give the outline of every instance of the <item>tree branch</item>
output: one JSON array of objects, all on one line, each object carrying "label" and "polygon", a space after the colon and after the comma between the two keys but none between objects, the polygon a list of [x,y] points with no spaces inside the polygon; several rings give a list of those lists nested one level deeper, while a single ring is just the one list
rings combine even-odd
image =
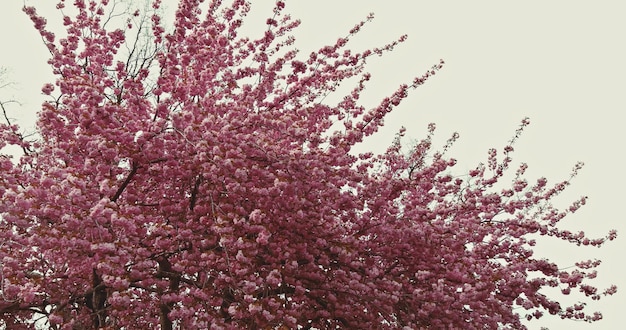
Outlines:
[{"label": "tree branch", "polygon": [[139,167],[138,165],[134,164],[133,164],[130,172],[123,183],[122,184],[111,199],[112,202],[116,202],[119,198],[132,179],[136,173]]}]

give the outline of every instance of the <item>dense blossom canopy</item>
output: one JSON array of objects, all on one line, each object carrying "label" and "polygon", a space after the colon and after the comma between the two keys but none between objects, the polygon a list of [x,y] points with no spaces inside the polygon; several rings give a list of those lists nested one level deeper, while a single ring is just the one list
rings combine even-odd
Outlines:
[{"label": "dense blossom canopy", "polygon": [[[551,261],[533,257],[534,235],[549,236],[579,245],[600,245],[616,233],[597,239],[558,229],[558,221],[585,203],[584,197],[562,212],[549,202],[569,184],[569,180],[550,186],[544,178],[532,183],[524,179],[525,164],[516,171],[511,187],[502,178],[511,163],[512,144],[529,121],[525,119],[511,142],[499,153],[490,149],[487,161],[461,177],[450,174],[455,160],[430,150],[434,125],[429,126],[429,136],[407,151],[399,144],[403,130],[384,154],[354,154],[353,147],[381,128],[385,115],[443,66],[443,60],[370,109],[358,102],[370,76],[363,68],[368,58],[391,50],[406,37],[382,47],[355,53],[344,47],[371,17],[358,24],[343,38],[304,57],[293,48],[292,30],[300,23],[284,13],[284,2],[278,1],[259,38],[246,38],[237,34],[251,4],[241,0],[223,4],[219,1],[180,0],[171,33],[166,33],[158,15],[159,1],[146,11],[128,12],[124,29],[109,29],[109,19],[119,16],[113,0],[74,1],[71,9],[63,0],[58,5],[67,32],[60,40],[51,32],[33,7],[25,7],[51,54],[49,62],[57,80],[41,89],[49,98],[39,113],[36,140],[25,139],[17,125],[9,122],[0,125],[0,147],[17,144],[25,153],[19,160],[0,155],[0,327],[67,329],[136,329],[429,328],[523,328],[520,319],[541,317],[544,312],[571,319],[596,320],[602,315],[585,312],[584,303],[568,307],[540,292],[543,287],[558,287],[565,295],[575,290],[592,299],[616,292],[613,286],[602,292],[585,283],[600,261],[583,261],[565,271]],[[356,87],[335,105],[323,99],[349,77]]]}]

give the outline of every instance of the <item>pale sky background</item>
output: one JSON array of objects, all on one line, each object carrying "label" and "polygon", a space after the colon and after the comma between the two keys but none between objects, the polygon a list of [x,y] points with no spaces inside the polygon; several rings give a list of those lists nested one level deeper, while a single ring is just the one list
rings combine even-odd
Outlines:
[{"label": "pale sky background", "polygon": [[[304,56],[323,45],[332,43],[372,11],[377,16],[353,41],[351,49],[359,50],[381,45],[405,33],[409,35],[408,41],[386,56],[369,61],[373,78],[363,98],[372,104],[394,91],[400,83],[409,82],[443,58],[446,66],[387,118],[385,128],[361,148],[383,151],[401,125],[407,126],[407,137],[423,138],[428,123],[435,122],[438,126],[436,142],[442,143],[456,130],[462,136],[450,154],[459,160],[456,170],[459,174],[485,160],[488,147],[504,147],[523,117],[530,116],[532,124],[515,146],[514,161],[529,163],[528,180],[544,176],[553,182],[567,178],[577,160],[587,164],[571,187],[556,202],[566,205],[583,194],[589,196],[588,205],[562,221],[562,227],[585,231],[593,236],[603,236],[611,229],[617,229],[620,236],[600,249],[579,247],[550,240],[539,245],[537,255],[550,257],[564,267],[583,259],[598,258],[604,261],[595,284],[602,288],[614,283],[619,286],[617,294],[589,304],[588,311],[602,310],[605,320],[590,324],[547,317],[528,323],[529,330],[547,326],[553,329],[623,329],[626,294],[625,272],[626,230],[623,211],[626,183],[624,150],[626,114],[626,47],[624,43],[626,31],[626,3],[622,0],[489,1],[329,0],[288,0],[286,11],[304,22],[294,35]],[[43,98],[40,94],[42,83],[53,82],[47,62],[48,54],[29,20],[20,10],[23,1],[4,0],[0,7],[0,66],[10,69],[7,79],[16,84],[10,89],[0,91],[4,101],[9,96],[21,102],[22,107],[11,107],[13,116],[28,130]],[[264,29],[263,20],[274,0],[252,0],[255,13],[245,26],[255,34]],[[48,8],[57,1],[26,0],[26,3]],[[177,1],[163,0],[173,8]]]}]

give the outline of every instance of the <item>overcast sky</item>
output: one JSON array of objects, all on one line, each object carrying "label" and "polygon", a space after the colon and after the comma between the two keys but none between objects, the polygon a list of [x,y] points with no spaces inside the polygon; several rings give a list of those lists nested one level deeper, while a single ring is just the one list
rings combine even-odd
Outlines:
[{"label": "overcast sky", "polygon": [[[438,124],[437,142],[443,143],[455,130],[462,136],[451,154],[460,161],[457,169],[460,173],[484,160],[489,147],[504,147],[523,117],[529,116],[532,123],[515,147],[514,160],[527,162],[529,179],[545,176],[552,181],[566,179],[577,160],[587,164],[574,183],[558,202],[564,205],[582,195],[589,196],[588,205],[562,222],[563,227],[582,230],[594,236],[603,236],[610,228],[626,234],[623,210],[626,184],[624,146],[624,126],[626,122],[626,48],[624,41],[626,30],[626,1],[532,0],[514,1],[320,0],[313,1],[287,0],[287,11],[303,21],[296,34],[297,46],[305,54],[337,39],[371,11],[377,16],[352,42],[355,50],[381,45],[405,33],[409,35],[408,41],[386,56],[371,61],[372,83],[367,87],[364,99],[372,104],[395,90],[400,83],[409,82],[443,58],[446,66],[425,85],[414,91],[409,99],[387,118],[385,128],[373,139],[369,139],[361,148],[383,151],[401,125],[407,126],[407,137],[422,138],[429,122]],[[41,102],[40,89],[43,82],[53,82],[47,64],[47,52],[27,17],[19,10],[23,1],[4,1],[0,6],[0,66],[10,69],[7,79],[15,83],[11,89],[0,91],[0,96],[14,98],[23,104],[12,113],[28,129]],[[539,245],[538,255],[547,255],[566,267],[582,259],[599,258],[604,261],[595,284],[604,287],[614,283],[620,286],[616,295],[588,305],[589,311],[602,310],[605,320],[590,324],[546,318],[527,324],[531,330],[547,325],[552,329],[621,329],[626,298],[625,262],[626,236],[601,248],[579,248],[565,244],[547,243]],[[245,27],[251,31],[263,28],[261,16],[255,14]],[[273,0],[251,1],[260,11]],[[50,4],[56,1],[26,0],[26,4]],[[167,4],[175,7],[175,0],[163,0]]]}]

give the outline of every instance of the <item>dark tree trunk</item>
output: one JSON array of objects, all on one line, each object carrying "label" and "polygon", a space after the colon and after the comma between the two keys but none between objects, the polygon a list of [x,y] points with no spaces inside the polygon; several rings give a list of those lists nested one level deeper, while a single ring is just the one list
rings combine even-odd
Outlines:
[{"label": "dark tree trunk", "polygon": [[[172,270],[171,264],[167,258],[168,257],[162,257],[161,259],[157,260],[159,269],[158,268],[157,277],[169,279],[169,292],[176,292],[179,290],[180,282],[180,274]],[[173,308],[174,304],[170,302],[166,303],[162,302],[160,305],[160,320],[161,330],[173,330],[173,323],[168,315],[172,308]]]},{"label": "dark tree trunk", "polygon": [[101,277],[97,272],[95,268],[93,268],[92,273],[92,292],[88,293],[85,297],[85,303],[88,308],[92,310],[92,324],[94,329],[99,329],[105,326],[107,316],[105,307],[107,298],[107,292]]}]

